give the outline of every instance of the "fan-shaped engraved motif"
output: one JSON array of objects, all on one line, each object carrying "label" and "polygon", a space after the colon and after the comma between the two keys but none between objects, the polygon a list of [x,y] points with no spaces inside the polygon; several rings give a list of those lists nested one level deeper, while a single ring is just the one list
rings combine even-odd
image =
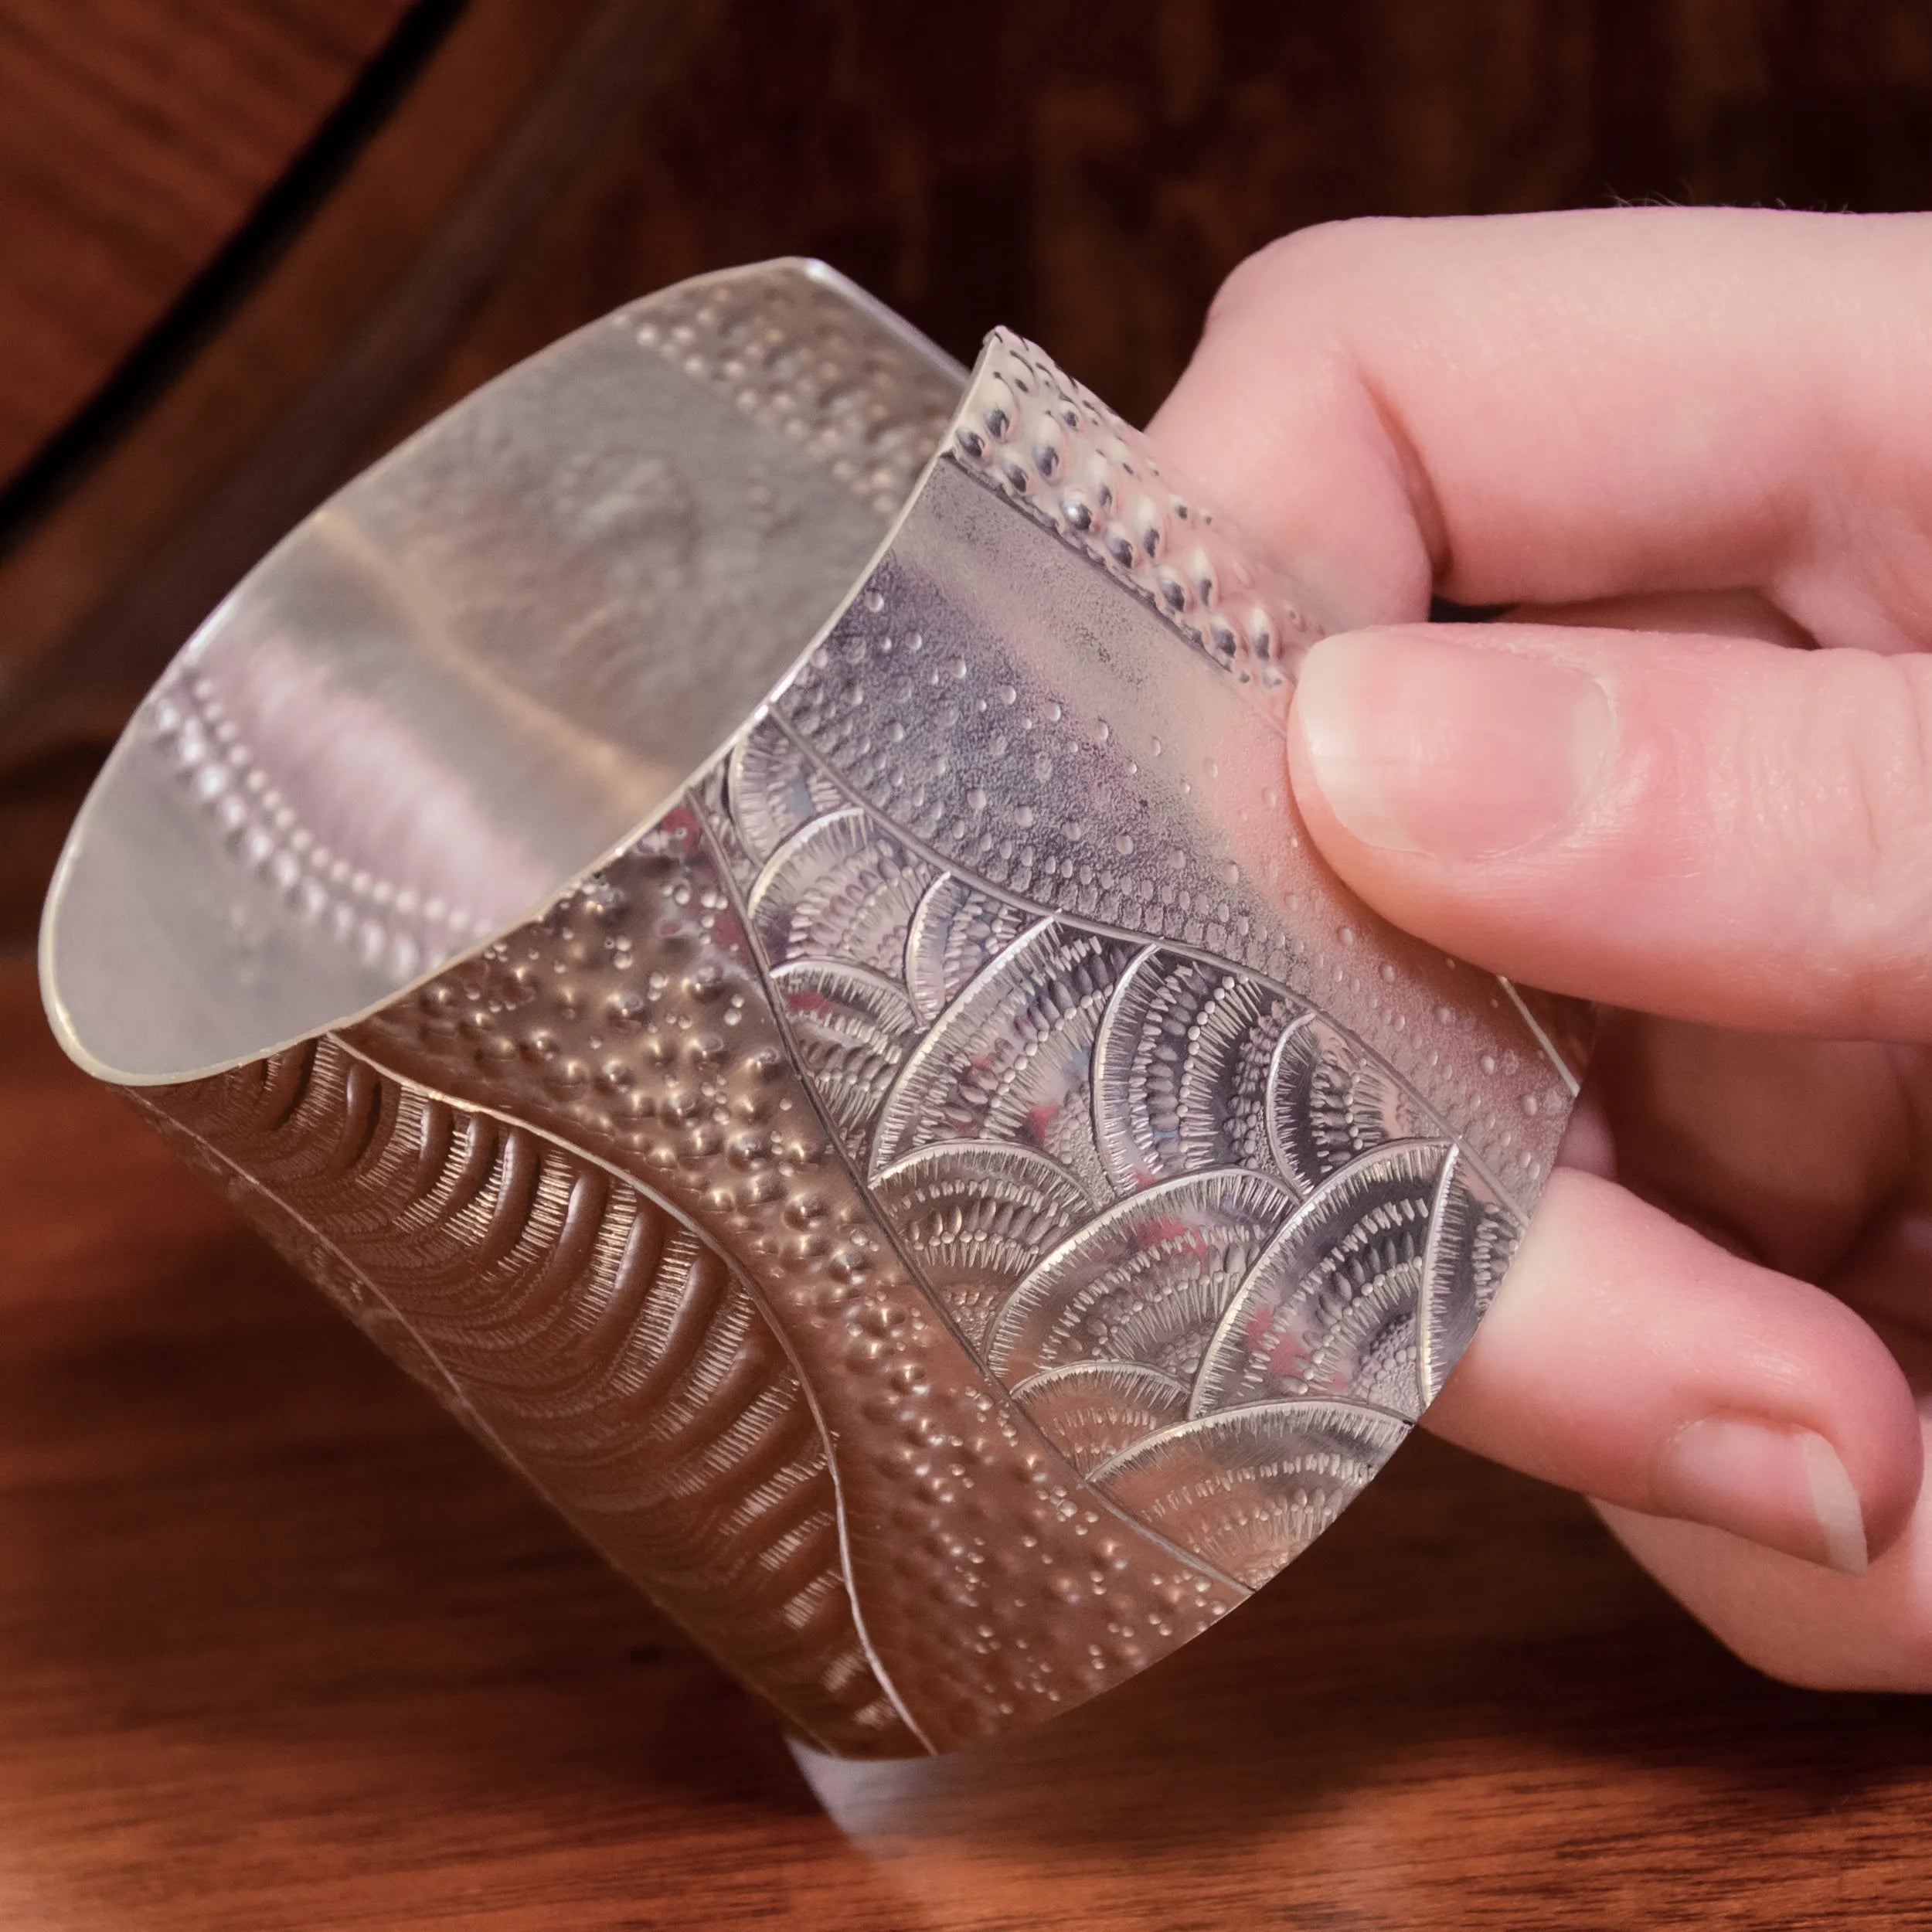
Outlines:
[{"label": "fan-shaped engraved motif", "polygon": [[903,1251],[976,1349],[1010,1289],[1046,1254],[1092,1213],[1094,1204],[1073,1175],[1044,1156],[1026,1148],[988,1143],[941,1144],[918,1150],[883,1171],[872,1185],[873,1199]]},{"label": "fan-shaped engraved motif", "polygon": [[1422,1406],[1417,1313],[1431,1213],[1449,1149],[1442,1143],[1410,1141],[1386,1145],[1333,1175],[1282,1226],[1227,1309],[1202,1362],[1189,1406],[1194,1416],[1271,1400],[1345,1396],[1414,1417]]},{"label": "fan-shaped engraved motif", "polygon": [[1099,1199],[1111,1196],[1094,1142],[1090,1090],[1092,1046],[1107,1001],[1134,950],[1123,940],[1047,921],[1034,927],[964,988],[909,1058],[879,1117],[871,1160],[875,1173],[916,1148],[939,1141],[987,1140],[1032,1146],[1070,1170]]},{"label": "fan-shaped engraved motif", "polygon": [[1049,1369],[1026,1379],[1012,1391],[1015,1398],[1048,1437],[1082,1474],[1087,1474],[1142,1438],[1185,1420],[1188,1391],[1185,1383],[1156,1369],[1131,1363],[1096,1361]]},{"label": "fan-shaped engraved motif", "polygon": [[1223,1311],[1292,1205],[1292,1196],[1277,1179],[1230,1169],[1167,1183],[1135,1196],[1111,1209],[1054,1252],[1013,1292],[988,1338],[988,1360],[1009,1386],[1043,1370],[1077,1361],[1111,1360],[1138,1363],[1189,1379]]},{"label": "fan-shaped engraved motif", "polygon": [[1420,1299],[1420,1396],[1424,1405],[1434,1399],[1468,1342],[1507,1270],[1521,1234],[1521,1223],[1492,1186],[1458,1151],[1445,1164],[1437,1187],[1423,1261]]},{"label": "fan-shaped engraved motif", "polygon": [[716,1250],[654,1199],[540,1133],[499,1121],[396,1080],[326,1039],[187,1087],[144,1090],[159,1124],[228,1174],[236,1201],[304,1267],[356,1288],[342,1297],[352,1315],[543,1492],[609,1559],[814,1735],[852,1750],[906,1747],[905,1726],[866,1658],[845,1580],[835,1493],[822,1437],[794,1369],[746,1284]]},{"label": "fan-shaped engraved motif", "polygon": [[933,876],[932,869],[911,855],[868,811],[852,806],[813,820],[789,838],[765,865],[749,895],[749,916],[768,961],[774,964],[807,957],[862,965],[895,980],[902,971],[906,934],[914,907]]},{"label": "fan-shaped engraved motif", "polygon": [[1291,1024],[1274,1048],[1267,1119],[1268,1138],[1276,1162],[1303,1193],[1311,1192],[1330,1175],[1376,1147],[1392,1141],[1429,1138],[1441,1132],[1392,1070],[1318,1013],[1310,1013]]},{"label": "fan-shaped engraved motif", "polygon": [[834,1124],[856,1153],[862,1156],[867,1131],[917,1033],[917,1021],[906,995],[895,982],[862,968],[804,959],[774,968],[770,980],[794,1049]]},{"label": "fan-shaped engraved motif", "polygon": [[913,917],[906,946],[905,982],[922,1019],[930,1022],[998,954],[1019,937],[1033,920],[1035,914],[950,873],[941,872],[922,896]]},{"label": "fan-shaped engraved motif", "polygon": [[761,865],[806,822],[838,809],[844,798],[835,781],[767,713],[738,740],[730,751],[726,772],[726,794],[730,815],[745,850]]},{"label": "fan-shaped engraved motif", "polygon": [[1094,1081],[1097,1137],[1103,1165],[1121,1192],[1214,1168],[1240,1166],[1267,1170],[1273,1164],[1267,1138],[1267,1097],[1273,1049],[1298,1009],[1247,976],[1184,955],[1148,948],[1124,975],[1104,1018],[1096,1044]]},{"label": "fan-shaped engraved motif", "polygon": [[1156,1434],[1096,1468],[1089,1478],[1123,1509],[1230,1577],[1257,1589],[1316,1539],[1375,1475],[1408,1431],[1403,1419],[1366,1406],[1337,1401],[1272,1402],[1197,1418]]}]

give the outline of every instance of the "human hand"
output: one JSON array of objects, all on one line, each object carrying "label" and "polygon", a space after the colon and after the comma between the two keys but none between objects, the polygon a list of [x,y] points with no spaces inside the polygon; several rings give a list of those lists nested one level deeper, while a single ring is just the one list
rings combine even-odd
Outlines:
[{"label": "human hand", "polygon": [[[1226,284],[1194,361],[1151,429],[1177,466],[1281,551],[1348,633],[1318,645],[1301,672],[1288,763],[1308,829],[1345,879],[1394,922],[1502,974],[1614,1005],[1565,1151],[1496,1304],[1427,1423],[1454,1440],[1592,1497],[1625,1546],[1736,1651],[1777,1675],[1815,1685],[1932,1689],[1932,1500],[1920,1501],[1923,1428],[1913,1393],[1932,1388],[1932,219],[1706,209],[1619,209],[1477,220],[1357,223],[1303,232],[1252,258]],[[1514,606],[1502,624],[1422,627],[1433,590],[1466,604]]]}]

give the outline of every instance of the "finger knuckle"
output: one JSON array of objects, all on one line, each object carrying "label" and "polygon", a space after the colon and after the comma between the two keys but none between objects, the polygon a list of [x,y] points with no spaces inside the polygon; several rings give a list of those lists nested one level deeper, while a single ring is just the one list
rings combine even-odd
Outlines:
[{"label": "finger knuckle", "polygon": [[1224,279],[1209,311],[1208,326],[1211,330],[1253,315],[1257,310],[1276,311],[1283,304],[1319,305],[1358,284],[1366,271],[1388,259],[1392,233],[1403,224],[1389,217],[1360,217],[1309,226],[1276,238],[1237,264]]},{"label": "finger knuckle", "polygon": [[1932,1013],[1932,665],[1921,659],[1845,651],[1824,654],[1801,721],[1795,773],[1799,838],[1825,827],[1819,906],[1825,917],[1820,947],[1824,969],[1844,978],[1849,1007],[1874,1033],[1889,1033]]},{"label": "finger knuckle", "polygon": [[1794,707],[1791,739],[1765,744],[1772,763],[1760,770],[1755,808],[1787,858],[1793,920],[1808,936],[1808,950],[1820,981],[1834,981],[1834,1009],[1880,1036],[1931,1018],[1932,849],[1932,675],[1927,660],[1826,651],[1787,688]]}]

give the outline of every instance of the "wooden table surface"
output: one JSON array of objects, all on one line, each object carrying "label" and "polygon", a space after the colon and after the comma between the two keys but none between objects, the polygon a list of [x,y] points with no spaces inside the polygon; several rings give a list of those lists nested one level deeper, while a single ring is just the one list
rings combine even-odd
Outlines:
[{"label": "wooden table surface", "polygon": [[363,71],[406,11],[407,0],[0,0],[0,488],[107,382],[236,234]]},{"label": "wooden table surface", "polygon": [[1018,1741],[938,1762],[872,1767],[801,1762],[755,1709],[249,1234],[115,1098],[66,1066],[41,1025],[29,961],[0,961],[0,1924],[12,1932],[271,1932],[271,1928],[835,1928],[846,1932],[1034,1927],[1209,1929],[1932,1925],[1932,1713],[1920,1702],[1811,1696],[1770,1685],[1731,1661],[1631,1570],[1577,1502],[1418,1440],[1318,1549],[1223,1627],[1124,1691]]}]

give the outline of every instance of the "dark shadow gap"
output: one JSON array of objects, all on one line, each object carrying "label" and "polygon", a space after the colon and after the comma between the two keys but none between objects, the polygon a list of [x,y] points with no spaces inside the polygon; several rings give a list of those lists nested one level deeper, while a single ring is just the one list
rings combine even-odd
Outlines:
[{"label": "dark shadow gap", "polygon": [[264,194],[252,212],[168,310],[65,425],[50,436],[0,492],[0,554],[17,546],[30,528],[64,497],[94,462],[167,388],[176,374],[223,325],[328,196],[424,67],[464,10],[467,0],[419,0],[290,165]]}]

